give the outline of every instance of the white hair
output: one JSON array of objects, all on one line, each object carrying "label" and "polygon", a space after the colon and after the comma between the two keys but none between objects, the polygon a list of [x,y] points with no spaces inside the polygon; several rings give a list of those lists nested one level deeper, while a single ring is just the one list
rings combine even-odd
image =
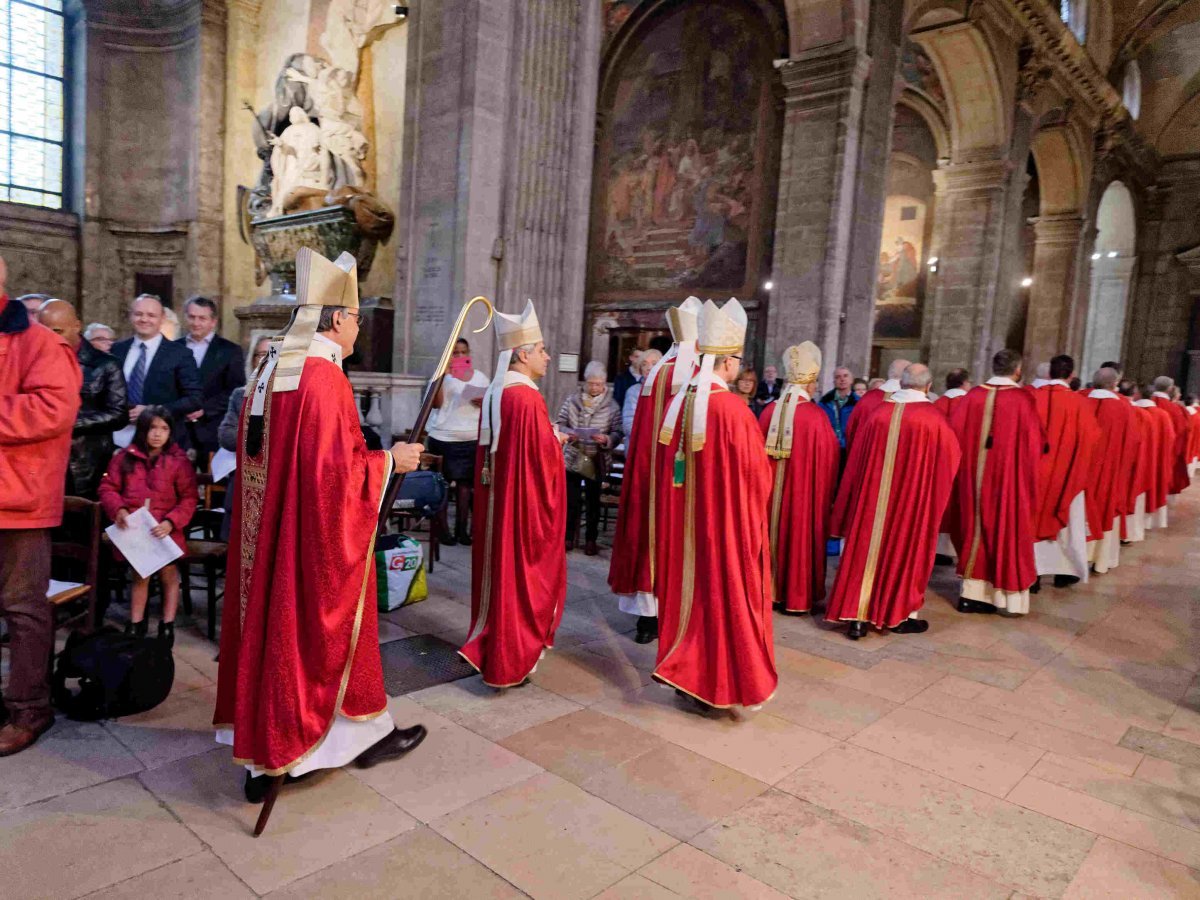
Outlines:
[{"label": "white hair", "polygon": [[648,361],[652,364],[657,363],[662,358],[663,354],[661,351],[652,348],[645,351],[640,361],[643,364]]},{"label": "white hair", "polygon": [[1036,378],[1044,380],[1050,378],[1050,363],[1046,362],[1038,364],[1036,371]]},{"label": "white hair", "polygon": [[91,340],[101,330],[105,330],[115,337],[115,330],[103,323],[94,322],[87,325],[83,333],[84,340]]},{"label": "white hair", "polygon": [[904,359],[896,359],[889,364],[888,371],[888,379],[899,379],[903,373],[912,363]]},{"label": "white hair", "polygon": [[607,371],[605,365],[599,361],[593,360],[586,365],[584,372],[584,381],[595,378],[599,378],[607,381]]},{"label": "white hair", "polygon": [[933,377],[931,370],[923,364],[909,364],[901,374],[899,378],[901,387],[905,389],[920,389],[929,387],[932,383]]},{"label": "white hair", "polygon": [[1153,391],[1158,392],[1167,393],[1175,384],[1174,379],[1168,376],[1158,376],[1153,383]]}]

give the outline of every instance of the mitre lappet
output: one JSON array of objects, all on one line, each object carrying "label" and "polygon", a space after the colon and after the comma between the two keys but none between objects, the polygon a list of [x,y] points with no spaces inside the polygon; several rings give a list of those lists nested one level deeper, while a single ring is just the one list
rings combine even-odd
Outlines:
[{"label": "mitre lappet", "polygon": [[700,370],[688,384],[688,390],[680,391],[673,399],[663,423],[659,436],[659,443],[669,444],[673,438],[688,393],[694,389],[694,404],[685,423],[692,451],[703,450],[706,441],[708,402],[714,384],[727,390],[727,385],[714,376],[714,366],[718,357],[740,354],[744,345],[747,326],[747,314],[737,298],[732,298],[721,308],[711,300],[704,301],[698,316],[697,349],[700,355]]},{"label": "mitre lappet", "polygon": [[501,399],[513,353],[517,348],[544,341],[537,315],[532,300],[528,299],[523,311],[516,315],[496,311],[493,319],[500,353],[494,377],[483,399],[480,432],[480,443],[490,452],[494,452],[498,445],[501,427]]},{"label": "mitre lappet", "polygon": [[669,352],[657,362],[643,382],[642,391],[643,397],[651,394],[659,372],[663,365],[675,359],[671,388],[671,394],[677,393],[687,381],[695,365],[697,356],[698,318],[703,303],[696,296],[689,296],[680,306],[667,309],[666,318],[674,343]]},{"label": "mitre lappet", "polygon": [[788,347],[782,355],[782,366],[786,385],[774,406],[767,436],[767,450],[770,457],[777,459],[785,459],[791,456],[793,443],[795,412],[797,405],[807,398],[807,387],[816,381],[820,373],[822,358],[821,349],[809,340],[800,344]]}]

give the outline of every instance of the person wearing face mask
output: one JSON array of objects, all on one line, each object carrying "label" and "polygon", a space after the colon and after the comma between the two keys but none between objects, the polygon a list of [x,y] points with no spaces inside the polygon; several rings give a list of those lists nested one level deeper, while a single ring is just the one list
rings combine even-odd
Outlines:
[{"label": "person wearing face mask", "polygon": [[483,395],[490,382],[486,374],[474,368],[468,341],[460,337],[454,346],[448,369],[433,402],[436,413],[428,428],[429,452],[443,457],[442,472],[448,483],[454,484],[456,508],[454,533],[450,532],[446,509],[439,513],[435,526],[440,530],[440,543],[451,546],[458,544],[470,546],[472,542],[468,526],[476,468],[479,422]]},{"label": "person wearing face mask", "polygon": [[622,433],[621,412],[606,382],[607,372],[601,363],[593,361],[585,368],[585,379],[578,392],[572,394],[563,402],[557,417],[558,426],[568,435],[564,451],[568,476],[567,501],[566,547],[569,552],[575,548],[581,509],[581,492],[586,506],[586,555],[593,556],[598,554],[597,540],[599,525],[601,485],[606,473],[611,449],[620,443]]}]

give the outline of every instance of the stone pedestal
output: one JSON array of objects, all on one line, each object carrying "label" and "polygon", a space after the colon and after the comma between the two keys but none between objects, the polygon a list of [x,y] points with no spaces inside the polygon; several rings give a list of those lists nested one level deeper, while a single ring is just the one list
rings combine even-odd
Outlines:
[{"label": "stone pedestal", "polygon": [[[1075,262],[1084,221],[1074,213],[1040,217],[1034,220],[1035,244],[1031,290],[1024,345],[1028,365],[1044,362],[1065,351],[1073,294]],[[1122,298],[1121,308],[1122,322],[1124,303]]]}]

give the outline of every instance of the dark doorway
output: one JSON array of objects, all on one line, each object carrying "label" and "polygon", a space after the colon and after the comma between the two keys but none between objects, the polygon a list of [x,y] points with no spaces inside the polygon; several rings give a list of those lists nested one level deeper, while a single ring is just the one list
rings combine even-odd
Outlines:
[{"label": "dark doorway", "polygon": [[165,307],[173,307],[173,273],[147,273],[137,272],[135,276],[135,297],[144,294],[151,294],[158,297]]}]

